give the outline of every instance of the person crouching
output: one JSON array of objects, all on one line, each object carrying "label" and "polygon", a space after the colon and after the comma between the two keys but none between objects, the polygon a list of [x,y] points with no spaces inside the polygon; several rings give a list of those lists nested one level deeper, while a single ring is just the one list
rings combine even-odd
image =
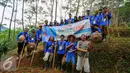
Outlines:
[{"label": "person crouching", "polygon": [[29,42],[27,46],[27,50],[28,56],[31,56],[32,55],[32,51],[35,50],[36,50],[36,43],[37,45],[36,37],[36,33],[35,29],[32,29],[30,34],[29,35],[28,42]]},{"label": "person crouching", "polygon": [[[24,28],[24,32],[20,32],[17,36],[16,39],[18,42],[18,46],[17,44],[18,48],[18,52],[17,50],[18,54],[18,56],[19,58],[22,52],[22,56],[25,56],[23,55],[25,46],[28,44],[28,35],[29,37],[28,32],[28,28]],[[23,53],[22,51],[23,49]],[[19,59],[18,57],[17,59]]]}]

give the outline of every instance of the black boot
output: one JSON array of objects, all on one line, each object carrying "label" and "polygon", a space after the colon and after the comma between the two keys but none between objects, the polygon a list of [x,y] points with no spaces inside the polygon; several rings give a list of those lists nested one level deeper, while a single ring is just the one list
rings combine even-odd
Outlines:
[{"label": "black boot", "polygon": [[64,73],[68,73],[68,65],[70,64],[66,63],[66,69]]},{"label": "black boot", "polygon": [[72,73],[74,73],[74,68],[72,68]]},{"label": "black boot", "polygon": [[43,66],[43,69],[46,70],[47,68],[47,62],[45,62]]}]

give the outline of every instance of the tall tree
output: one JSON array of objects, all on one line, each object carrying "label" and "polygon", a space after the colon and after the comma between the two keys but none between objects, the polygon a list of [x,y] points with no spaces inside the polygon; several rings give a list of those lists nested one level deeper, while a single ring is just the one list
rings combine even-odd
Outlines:
[{"label": "tall tree", "polygon": [[22,0],[23,1],[22,4],[22,27],[24,31],[24,2],[26,1]]},{"label": "tall tree", "polygon": [[53,12],[54,4],[54,0],[52,0],[51,5],[51,23],[53,20]]},{"label": "tall tree", "polygon": [[6,7],[9,0],[4,0],[4,1],[0,3],[3,7],[2,14],[2,16],[0,24],[0,32],[1,30],[1,29],[4,17]]},{"label": "tall tree", "polygon": [[79,7],[80,5],[80,0],[78,0],[78,3],[76,11],[76,17],[78,14]]},{"label": "tall tree", "polygon": [[14,11],[15,5],[15,0],[13,0],[13,6],[11,15],[9,27],[8,40],[10,40],[11,34],[11,26],[13,18]]},{"label": "tall tree", "polygon": [[14,3],[16,3],[15,7],[15,11],[14,20],[14,31],[13,34],[14,32],[13,36],[15,40],[15,32],[16,20],[17,14],[18,10],[17,12],[18,4],[18,0],[16,0],[16,2]]},{"label": "tall tree", "polygon": [[57,0],[56,0],[56,4],[55,13],[55,20],[57,20],[57,4],[58,4]]},{"label": "tall tree", "polygon": [[36,16],[35,25],[35,29],[37,25],[37,19],[38,7],[38,1],[36,0]]}]

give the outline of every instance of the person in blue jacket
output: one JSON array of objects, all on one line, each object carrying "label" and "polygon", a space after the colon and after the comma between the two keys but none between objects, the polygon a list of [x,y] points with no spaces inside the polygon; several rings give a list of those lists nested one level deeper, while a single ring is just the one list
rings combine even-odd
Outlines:
[{"label": "person in blue jacket", "polygon": [[95,25],[93,24],[97,24],[97,14],[99,13],[95,12],[95,14],[91,17],[90,22],[91,27],[92,27]]},{"label": "person in blue jacket", "polygon": [[48,20],[45,20],[45,25],[43,26],[48,26]]},{"label": "person in blue jacket", "polygon": [[28,42],[31,43],[36,43],[37,40],[36,35],[36,30],[33,28],[31,31],[30,35],[29,33]]},{"label": "person in blue jacket", "polygon": [[34,28],[30,31],[32,32],[29,34],[28,40],[27,51],[29,57],[31,55],[33,50],[36,50],[36,46],[37,48],[36,43],[37,43],[36,40],[37,40],[36,37],[36,32]]},{"label": "person in blue jacket", "polygon": [[42,25],[40,23],[39,28],[36,32],[36,38],[37,40],[36,41],[38,46],[38,43],[42,41],[42,31],[43,33],[42,29]]},{"label": "person in blue jacket", "polygon": [[[18,54],[18,56],[19,58],[23,48],[24,47],[28,44],[28,36],[29,38],[28,32],[28,28],[24,28],[24,32],[20,32],[17,36],[16,39],[18,42],[18,46],[17,44],[18,48],[18,52],[17,50]],[[24,35],[25,39],[23,41],[19,41],[19,37],[22,35]],[[25,44],[25,45],[24,46],[24,44]],[[24,53],[24,50],[23,51]]]},{"label": "person in blue jacket", "polygon": [[70,61],[72,64],[72,72],[70,73],[74,73],[75,65],[75,57],[76,45],[77,47],[76,41],[75,43],[76,37],[74,35],[70,35],[66,38],[68,38],[68,40],[66,44],[67,53],[66,54],[66,71],[64,72],[68,72],[69,69],[67,68],[69,68],[68,65]]},{"label": "person in blue jacket", "polygon": [[104,24],[104,25],[109,26],[110,26],[110,20],[112,16],[110,12],[109,12],[107,7],[104,7],[103,10],[103,14],[104,20],[103,18]]},{"label": "person in blue jacket", "polygon": [[68,20],[66,19],[64,19],[65,25],[69,24],[68,23]]},{"label": "person in blue jacket", "polygon": [[61,40],[60,39],[57,43],[58,50],[57,48],[57,55],[58,53],[57,60],[57,69],[62,71],[63,70],[62,59],[64,57],[65,51],[66,41],[64,41],[65,36],[63,35],[60,36]]},{"label": "person in blue jacket", "polygon": [[74,23],[74,19],[73,19],[71,14],[69,14],[69,18],[67,19],[68,23]]},{"label": "person in blue jacket", "polygon": [[51,65],[53,57],[54,50],[55,46],[54,37],[52,36],[50,36],[48,42],[46,42],[44,50],[44,55],[45,55],[43,59],[45,63],[44,64],[44,70],[45,70],[50,67],[51,67]]},{"label": "person in blue jacket", "polygon": [[99,9],[98,12],[97,18],[96,19],[97,23],[96,23],[99,27],[103,25],[103,16],[102,9]]},{"label": "person in blue jacket", "polygon": [[63,20],[64,19],[61,19],[60,24],[59,26],[63,26],[65,24]]},{"label": "person in blue jacket", "polygon": [[89,19],[93,16],[90,14],[90,10],[88,10],[90,9],[86,10],[87,14],[88,15],[84,16],[84,20],[87,19]]},{"label": "person in blue jacket", "polygon": [[100,28],[101,28],[102,32],[102,37],[103,41],[105,41],[108,31],[108,29],[107,29],[110,24],[110,20],[112,16],[110,12],[109,12],[107,7],[104,7],[103,10],[104,10],[103,13],[103,22]]}]

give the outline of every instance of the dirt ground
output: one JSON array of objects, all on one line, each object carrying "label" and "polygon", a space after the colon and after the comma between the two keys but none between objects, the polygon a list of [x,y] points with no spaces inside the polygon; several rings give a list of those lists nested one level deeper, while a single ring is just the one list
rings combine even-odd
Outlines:
[{"label": "dirt ground", "polygon": [[[43,53],[43,46],[41,45],[40,44],[37,48],[38,53],[36,53],[33,61],[32,66],[30,66],[31,58],[32,57],[28,57],[26,56],[27,52],[26,54],[26,49],[25,47],[25,52],[24,56],[25,54],[24,58],[22,58],[20,65],[20,67],[15,70],[17,71],[9,72],[0,72],[1,73],[64,73],[55,69],[51,69],[47,70],[44,71],[43,66],[43,59],[42,61],[43,56],[42,51]],[[9,52],[8,51],[8,55],[13,56],[17,56],[17,49],[15,49]]]}]

